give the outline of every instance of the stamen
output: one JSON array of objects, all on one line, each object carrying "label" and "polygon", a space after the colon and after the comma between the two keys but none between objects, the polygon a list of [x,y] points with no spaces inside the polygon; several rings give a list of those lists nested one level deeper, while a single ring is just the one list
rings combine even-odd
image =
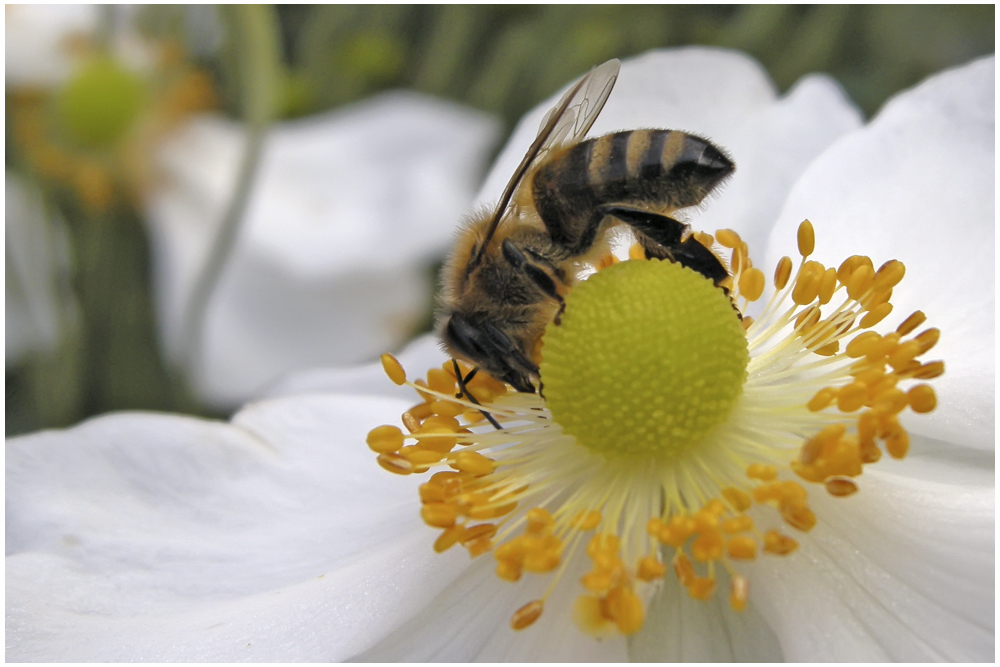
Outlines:
[{"label": "stamen", "polygon": [[[775,292],[756,318],[736,318],[733,310],[759,299],[765,290],[765,273],[753,267],[745,242],[732,229],[694,235],[701,244],[731,249],[730,277],[720,282],[729,294],[688,269],[669,262],[645,261],[645,250],[636,243],[627,262],[602,258],[599,272],[567,294],[563,319],[534,344],[533,358],[539,359],[546,396],[517,393],[482,371],[452,360],[411,383],[394,356],[382,355],[383,368],[392,381],[415,389],[423,401],[402,414],[403,427],[378,426],[366,438],[380,466],[397,475],[432,473],[418,491],[423,522],[440,531],[433,548],[439,553],[459,545],[474,558],[492,552],[501,581],[548,576],[548,592],[514,612],[510,626],[518,631],[534,623],[574,558],[589,558],[589,569],[580,577],[572,617],[583,631],[596,637],[635,633],[644,625],[646,601],[659,590],[668,567],[692,599],[706,600],[717,594],[719,566],[730,577],[729,605],[739,611],[748,605],[749,582],[739,569],[758,558],[793,557],[799,542],[782,531],[809,532],[824,520],[810,507],[808,484],[838,499],[862,492],[858,480],[865,466],[907,454],[911,441],[899,418],[907,408],[920,415],[935,410],[938,398],[927,381],[944,373],[944,362],[920,360],[941,338],[935,327],[912,335],[927,319],[917,310],[887,334],[870,329],[892,314],[892,296],[905,274],[904,264],[891,259],[876,271],[870,258],[852,255],[836,269],[808,259],[815,250],[815,229],[805,220],[796,234],[801,261],[796,273],[790,258],[782,257],[774,273]],[[782,530],[758,528],[757,521],[786,524]]]}]

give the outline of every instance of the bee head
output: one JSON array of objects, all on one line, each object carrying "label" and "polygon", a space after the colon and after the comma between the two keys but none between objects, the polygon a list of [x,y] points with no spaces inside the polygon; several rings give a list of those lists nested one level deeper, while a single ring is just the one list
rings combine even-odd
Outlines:
[{"label": "bee head", "polygon": [[441,338],[449,353],[471,362],[494,377],[510,384],[519,392],[534,393],[535,389],[530,377],[538,375],[538,367],[531,362],[515,340],[502,331],[500,327],[480,315],[475,314],[469,315],[458,312],[452,312],[443,319],[439,330]]}]

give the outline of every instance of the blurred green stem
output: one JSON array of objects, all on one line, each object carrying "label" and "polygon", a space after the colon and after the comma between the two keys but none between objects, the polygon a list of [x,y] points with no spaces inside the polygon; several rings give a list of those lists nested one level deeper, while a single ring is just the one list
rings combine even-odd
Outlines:
[{"label": "blurred green stem", "polygon": [[244,120],[247,128],[247,142],[235,188],[201,272],[194,283],[186,314],[182,348],[184,366],[189,372],[198,367],[201,357],[205,316],[209,302],[234,245],[254,181],[267,128],[281,107],[281,47],[278,21],[273,7],[262,5],[228,5],[220,9],[227,25],[238,68],[237,77]]}]

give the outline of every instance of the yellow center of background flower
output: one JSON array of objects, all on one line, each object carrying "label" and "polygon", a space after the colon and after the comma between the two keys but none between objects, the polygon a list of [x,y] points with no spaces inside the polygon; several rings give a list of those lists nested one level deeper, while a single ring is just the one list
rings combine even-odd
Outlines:
[{"label": "yellow center of background flower", "polygon": [[671,458],[690,450],[729,415],[742,390],[749,358],[746,337],[729,297],[711,281],[687,268],[671,262],[622,262],[601,271],[579,285],[567,296],[567,308],[560,325],[550,324],[546,331],[541,376],[547,405],[556,421],[583,446],[601,454],[626,455],[650,454]]}]

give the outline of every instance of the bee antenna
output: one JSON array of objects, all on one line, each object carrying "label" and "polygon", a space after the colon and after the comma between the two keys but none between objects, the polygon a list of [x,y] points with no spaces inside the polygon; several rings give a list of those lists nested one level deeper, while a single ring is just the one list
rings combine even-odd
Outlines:
[{"label": "bee antenna", "polygon": [[[455,375],[459,389],[458,398],[466,397],[472,403],[481,407],[481,403],[471,394],[466,385],[479,371],[478,367],[474,368],[464,378],[456,359],[452,358],[452,362]],[[501,426],[491,414],[484,410],[480,409],[481,414],[498,430],[502,430]]]}]

